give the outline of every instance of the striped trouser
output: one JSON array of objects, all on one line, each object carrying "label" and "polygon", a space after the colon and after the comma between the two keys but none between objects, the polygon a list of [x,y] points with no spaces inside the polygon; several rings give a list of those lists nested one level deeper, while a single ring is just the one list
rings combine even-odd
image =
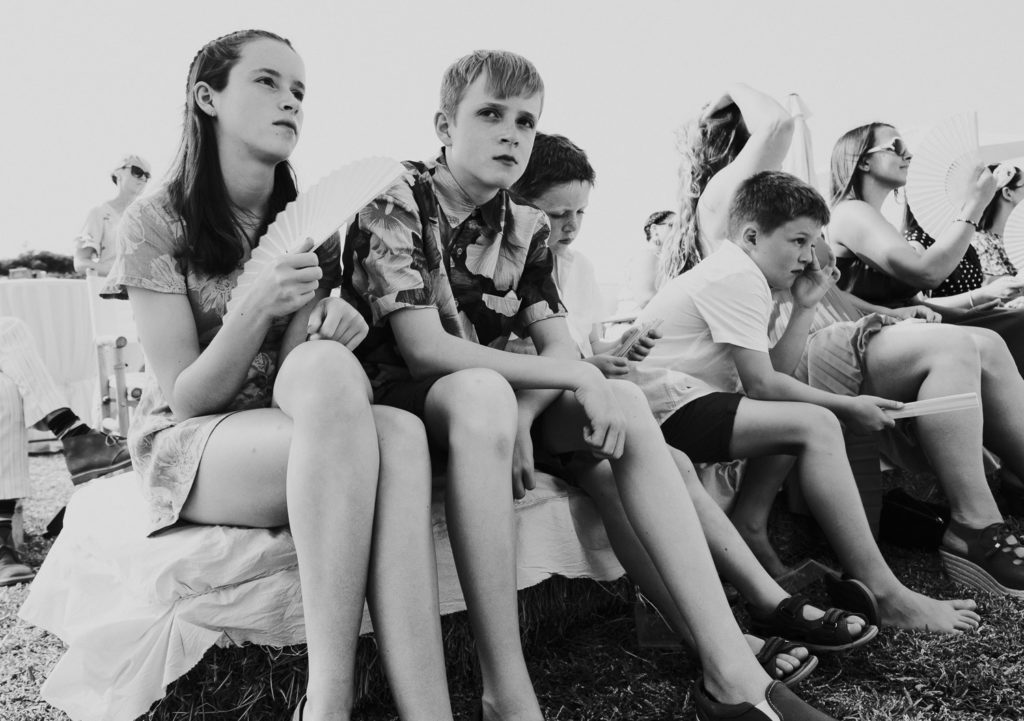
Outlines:
[{"label": "striped trouser", "polygon": [[32,426],[54,410],[68,406],[67,400],[57,388],[36,348],[32,335],[23,321],[12,317],[0,317],[0,372],[15,384],[20,393],[23,406],[24,422],[26,426]]},{"label": "striped trouser", "polygon": [[27,435],[21,395],[18,386],[7,376],[0,372],[0,500],[28,497],[30,491],[27,446]]}]

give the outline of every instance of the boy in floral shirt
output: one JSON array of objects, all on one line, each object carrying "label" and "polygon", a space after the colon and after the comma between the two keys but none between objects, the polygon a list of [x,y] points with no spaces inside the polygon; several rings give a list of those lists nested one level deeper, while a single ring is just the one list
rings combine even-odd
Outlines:
[{"label": "boy in floral shirt", "polygon": [[[444,146],[440,158],[430,163],[407,163],[408,174],[361,212],[346,236],[343,285],[375,329],[357,351],[373,384],[375,402],[399,406],[422,415],[433,444],[448,451],[446,507],[450,538],[480,655],[484,719],[542,719],[518,642],[512,497],[531,489],[534,439],[542,453],[571,461],[574,479],[598,501],[619,557],[635,581],[664,584],[675,604],[664,612],[671,622],[690,627],[706,674],[695,696],[706,719],[725,718],[750,709],[756,719],[827,719],[770,678],[758,664],[733,619],[684,484],[640,389],[627,382],[606,380],[596,367],[579,359],[552,279],[547,220],[541,211],[513,202],[507,190],[522,174],[529,159],[543,102],[543,81],[529,60],[508,52],[478,51],[455,62],[445,73],[434,130]],[[533,340],[539,355],[525,356],[501,350],[513,329]]]}]

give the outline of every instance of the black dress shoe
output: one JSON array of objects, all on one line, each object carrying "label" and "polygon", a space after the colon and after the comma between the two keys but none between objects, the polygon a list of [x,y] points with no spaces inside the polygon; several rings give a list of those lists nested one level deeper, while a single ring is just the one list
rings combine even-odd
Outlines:
[{"label": "black dress shoe", "polygon": [[86,482],[100,476],[126,469],[131,467],[131,459],[125,440],[114,436],[90,429],[87,433],[63,438],[62,442],[66,464],[71,474],[71,481],[76,485]]},{"label": "black dress shoe", "polygon": [[34,579],[35,575],[34,571],[22,562],[14,546],[9,529],[5,533],[0,531],[0,586],[9,586],[28,582]]},{"label": "black dress shoe", "polygon": [[703,686],[703,680],[700,676],[694,686],[694,699],[699,721],[837,721],[831,717],[813,708],[798,697],[784,685],[777,681],[772,681],[765,691],[765,700],[756,705],[747,702],[736,704],[724,704],[712,699]]}]

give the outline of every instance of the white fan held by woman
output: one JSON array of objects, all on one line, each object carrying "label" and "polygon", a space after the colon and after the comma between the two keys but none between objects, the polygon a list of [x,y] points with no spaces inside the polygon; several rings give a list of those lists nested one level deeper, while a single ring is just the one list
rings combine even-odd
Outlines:
[{"label": "white fan held by woman", "polygon": [[406,171],[398,161],[384,157],[370,157],[344,165],[323,178],[305,192],[301,193],[278,214],[244,265],[227,305],[227,312],[232,312],[246,295],[255,279],[266,266],[280,256],[294,251],[307,238],[313,239],[313,251],[345,224],[363,207],[386,189]]},{"label": "white fan held by woman", "polygon": [[958,216],[975,179],[978,166],[982,163],[978,137],[977,113],[971,112],[952,116],[932,128],[916,148],[909,167],[906,188],[907,201],[919,224],[932,237],[939,237]]}]

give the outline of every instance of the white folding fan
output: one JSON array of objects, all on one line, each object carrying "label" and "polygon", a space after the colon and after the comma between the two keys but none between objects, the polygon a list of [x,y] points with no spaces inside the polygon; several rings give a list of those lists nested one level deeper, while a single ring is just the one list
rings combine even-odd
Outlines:
[{"label": "white folding fan", "polygon": [[312,238],[315,250],[364,206],[401,176],[405,167],[389,157],[370,157],[344,165],[323,178],[287,205],[276,217],[243,267],[227,305],[228,312],[232,311],[245,296],[253,282],[265,266],[281,255],[294,251],[307,238]]},{"label": "white folding fan", "polygon": [[1019,277],[1024,269],[1024,203],[1020,203],[1014,210],[1008,219],[1003,234],[1003,243],[1008,256],[1018,272]]},{"label": "white folding fan", "polygon": [[906,191],[908,203],[921,227],[932,237],[938,237],[955,220],[964,200],[976,167],[981,160],[978,137],[977,114],[972,112],[952,116],[930,130],[916,148],[909,169]]}]

